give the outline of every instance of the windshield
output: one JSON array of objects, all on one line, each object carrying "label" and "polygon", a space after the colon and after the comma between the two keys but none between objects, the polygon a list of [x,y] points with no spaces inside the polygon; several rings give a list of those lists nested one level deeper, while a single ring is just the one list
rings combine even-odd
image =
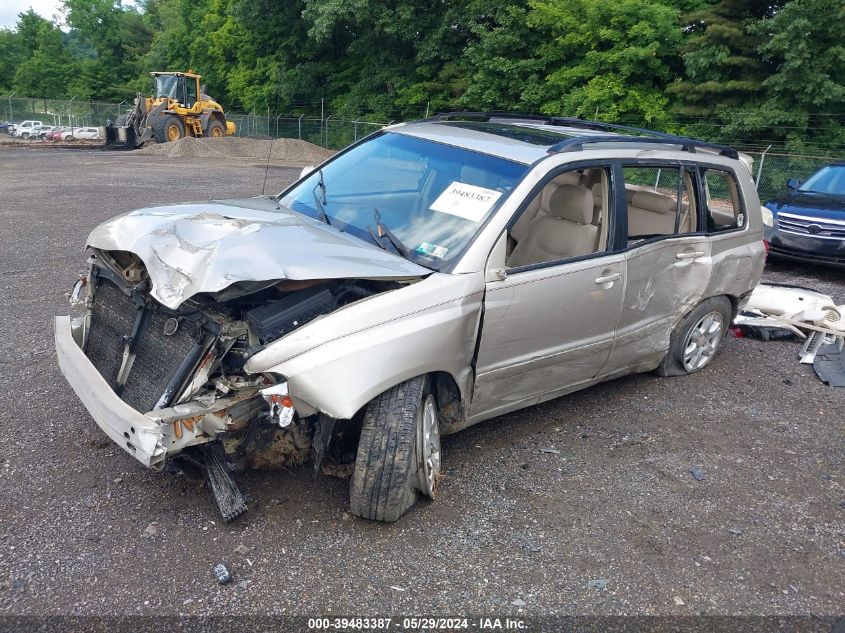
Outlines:
[{"label": "windshield", "polygon": [[813,175],[803,184],[799,188],[800,191],[840,195],[845,195],[845,165],[835,165],[825,167]]},{"label": "windshield", "polygon": [[281,205],[318,219],[324,212],[332,226],[395,252],[407,252],[407,259],[436,270],[457,257],[492,211],[497,208],[530,167],[523,164],[459,148],[394,133],[384,133],[350,150],[311,174],[283,195]]},{"label": "windshield", "polygon": [[180,99],[180,95],[177,94],[178,86],[178,76],[168,75],[164,76],[156,76],[156,97],[169,97],[175,99]]}]

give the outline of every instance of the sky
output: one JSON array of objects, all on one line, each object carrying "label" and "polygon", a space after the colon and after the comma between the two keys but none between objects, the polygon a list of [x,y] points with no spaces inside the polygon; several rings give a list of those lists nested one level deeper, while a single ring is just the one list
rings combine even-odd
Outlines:
[{"label": "sky", "polygon": [[27,11],[30,7],[37,13],[48,20],[52,20],[53,16],[58,13],[58,8],[60,4],[60,0],[0,0],[0,28],[11,28],[15,26],[18,14]]}]

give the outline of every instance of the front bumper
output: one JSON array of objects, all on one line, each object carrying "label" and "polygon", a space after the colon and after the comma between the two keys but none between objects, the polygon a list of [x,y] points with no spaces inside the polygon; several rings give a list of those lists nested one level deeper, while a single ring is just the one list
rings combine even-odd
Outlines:
[{"label": "front bumper", "polygon": [[845,240],[822,238],[800,235],[787,232],[774,228],[766,227],[765,238],[769,243],[769,255],[811,263],[815,262],[835,266],[845,266]]},{"label": "front bumper", "polygon": [[68,382],[100,428],[116,443],[147,467],[161,467],[166,457],[164,442],[164,428],[160,421],[149,417],[137,411],[118,397],[86,356],[73,337],[70,316],[55,317],[55,345],[60,369]]}]

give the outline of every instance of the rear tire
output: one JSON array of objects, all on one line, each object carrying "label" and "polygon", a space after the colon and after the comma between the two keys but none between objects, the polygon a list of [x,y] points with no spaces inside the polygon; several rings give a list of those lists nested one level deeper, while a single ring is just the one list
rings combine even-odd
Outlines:
[{"label": "rear tire", "polygon": [[170,114],[159,118],[156,122],[153,130],[156,142],[160,143],[178,140],[185,137],[185,126],[181,119],[174,115]]},{"label": "rear tire", "polygon": [[436,486],[440,473],[440,445],[435,402],[427,378],[420,376],[395,386],[374,399],[366,406],[355,466],[350,487],[350,510],[358,516],[377,521],[394,522],[414,505],[420,492],[433,497],[436,493]]},{"label": "rear tire", "polygon": [[655,371],[657,375],[665,377],[685,375],[699,371],[708,366],[717,353],[729,329],[732,312],[732,305],[726,297],[721,296],[708,299],[702,302],[677,325],[671,336],[669,350],[661,363]]}]

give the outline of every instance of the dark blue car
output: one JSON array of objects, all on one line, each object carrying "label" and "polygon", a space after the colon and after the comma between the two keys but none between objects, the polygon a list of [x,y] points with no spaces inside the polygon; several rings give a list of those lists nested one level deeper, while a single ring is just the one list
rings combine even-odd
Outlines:
[{"label": "dark blue car", "polygon": [[[764,207],[765,238],[769,244],[770,256],[845,266],[845,163],[836,163],[823,167],[802,183],[795,179],[788,181],[789,193],[783,197],[768,201]],[[766,208],[771,212],[771,218],[767,212]]]}]

